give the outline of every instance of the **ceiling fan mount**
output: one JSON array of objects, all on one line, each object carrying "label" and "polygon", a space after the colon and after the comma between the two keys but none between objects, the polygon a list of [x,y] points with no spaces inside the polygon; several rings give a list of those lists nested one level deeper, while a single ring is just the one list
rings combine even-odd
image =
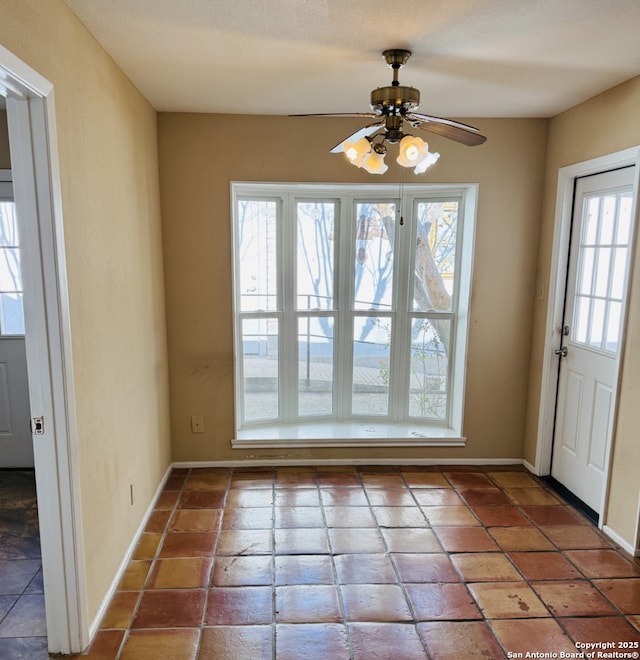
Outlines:
[{"label": "ceiling fan mount", "polygon": [[411,58],[411,51],[403,49],[389,49],[382,53],[387,63],[393,70],[393,80],[390,86],[375,88],[371,93],[371,109],[385,116],[394,115],[404,115],[418,107],[420,102],[420,91],[412,87],[400,86],[398,79],[398,71]]}]

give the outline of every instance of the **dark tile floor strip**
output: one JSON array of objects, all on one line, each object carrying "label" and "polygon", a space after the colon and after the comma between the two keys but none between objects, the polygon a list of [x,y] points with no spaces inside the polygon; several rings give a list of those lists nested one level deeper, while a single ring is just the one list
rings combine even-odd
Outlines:
[{"label": "dark tile floor strip", "polygon": [[0,660],[44,660],[48,659],[41,559],[34,472],[30,470],[0,470]]}]

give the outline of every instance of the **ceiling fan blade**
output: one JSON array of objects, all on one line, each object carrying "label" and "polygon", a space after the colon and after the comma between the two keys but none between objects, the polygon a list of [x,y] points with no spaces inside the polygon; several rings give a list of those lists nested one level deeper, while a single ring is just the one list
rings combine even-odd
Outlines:
[{"label": "ceiling fan blade", "polygon": [[404,118],[413,126],[424,130],[458,142],[467,146],[474,146],[482,144],[486,141],[486,137],[479,133],[478,129],[466,124],[447,119],[415,113],[407,113]]},{"label": "ceiling fan blade", "polygon": [[290,114],[286,116],[290,117],[378,117],[379,115],[373,112],[367,113],[358,112],[356,113],[318,113],[296,114]]},{"label": "ceiling fan blade", "polygon": [[340,142],[340,143],[330,150],[331,153],[339,153],[344,151],[344,142],[348,141],[352,143],[364,137],[371,135],[384,126],[384,122],[375,122],[360,129]]}]

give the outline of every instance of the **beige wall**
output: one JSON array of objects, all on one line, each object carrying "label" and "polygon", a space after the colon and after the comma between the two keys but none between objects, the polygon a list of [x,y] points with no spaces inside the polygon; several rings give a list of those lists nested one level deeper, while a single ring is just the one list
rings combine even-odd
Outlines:
[{"label": "beige wall", "polygon": [[[489,138],[485,145],[471,149],[433,136],[431,143],[443,155],[437,165],[419,178],[403,169],[406,180],[440,183],[473,182],[480,183],[471,314],[464,432],[469,441],[464,449],[351,449],[256,451],[232,450],[229,443],[234,433],[230,194],[230,181],[398,182],[401,168],[395,166],[379,179],[356,169],[328,149],[363,123],[346,119],[159,114],[159,149],[169,349],[173,456],[175,461],[298,458],[521,458],[528,379],[528,362],[547,129],[546,120],[472,120]],[[190,433],[190,415],[205,415],[205,434]]]},{"label": "beige wall", "polygon": [[[0,1],[0,43],[54,84],[66,247],[79,446],[83,527],[90,618],[96,613],[170,461],[167,367],[157,159],[156,113],[61,0]],[[129,505],[129,484],[135,481],[136,501],[133,507]]]},{"label": "beige wall", "polygon": [[[548,292],[558,174],[559,168],[611,153],[640,144],[640,76],[612,89],[552,119],[550,124],[539,263],[539,272]],[[637,251],[632,280],[627,341],[622,370],[622,380],[617,427],[613,447],[613,470],[611,475],[609,506],[605,516],[606,523],[628,542],[632,544],[638,523],[638,503],[640,492],[640,446],[637,429],[640,425],[640,410],[638,403],[640,392],[640,330],[636,321],[640,316],[640,252]],[[535,302],[534,327],[530,371],[530,393],[526,428],[525,457],[531,463],[535,462],[538,414],[540,398],[542,356],[543,351],[547,300]]]}]

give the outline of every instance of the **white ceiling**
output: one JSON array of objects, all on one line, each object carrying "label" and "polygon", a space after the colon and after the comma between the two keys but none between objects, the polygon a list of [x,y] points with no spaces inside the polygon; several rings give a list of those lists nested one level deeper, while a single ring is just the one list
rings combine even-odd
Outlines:
[{"label": "white ceiling", "polygon": [[418,88],[422,93],[421,112],[448,117],[550,117],[640,73],[640,0],[344,0],[64,0],[157,110],[170,111],[261,114],[368,111],[370,89],[390,84],[392,73],[380,55],[387,48],[408,48],[414,55],[400,73],[400,83]]}]

